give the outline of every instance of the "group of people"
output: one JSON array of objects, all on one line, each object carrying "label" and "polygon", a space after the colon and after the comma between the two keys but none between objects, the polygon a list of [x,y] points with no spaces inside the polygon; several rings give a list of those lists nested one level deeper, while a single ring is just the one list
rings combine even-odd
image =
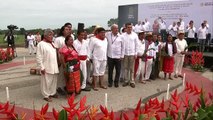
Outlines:
[{"label": "group of people", "polygon": [[209,25],[205,19],[201,24],[201,25],[198,30],[194,25],[194,21],[192,20],[186,25],[182,18],[179,18],[179,20],[175,21],[170,25],[169,25],[167,29],[167,26],[166,21],[161,17],[157,18],[159,19],[154,20],[154,22],[152,26],[151,25],[147,18],[144,22],[138,21],[138,23],[133,27],[134,32],[138,32],[140,30],[148,32],[149,31],[153,31],[153,33],[161,35],[163,40],[166,40],[166,36],[168,33],[172,35],[173,39],[173,40],[177,38],[176,37],[179,31],[183,31],[188,34],[186,36],[187,38],[187,44],[189,45],[192,43],[198,43],[199,45],[199,51],[203,52],[205,50],[205,46],[207,42],[206,40],[208,36],[209,32]]},{"label": "group of people", "polygon": [[42,40],[42,36],[41,38],[40,32],[37,32],[34,36],[30,31],[29,33],[25,35],[25,42],[26,46],[25,44],[26,48],[30,49],[29,50],[29,54],[31,55],[32,54],[36,54],[36,47],[38,43]]},{"label": "group of people", "polygon": [[[173,36],[169,33],[165,42],[162,41],[162,35],[140,30],[136,32],[133,31],[133,27],[131,23],[125,23],[125,30],[121,33],[119,33],[118,25],[112,24],[110,32],[101,27],[96,28],[92,34],[88,36],[86,30],[78,30],[77,34],[77,38],[75,41],[72,32],[72,24],[66,23],[60,30],[58,37],[53,41],[54,32],[50,29],[46,29],[44,32],[44,39],[37,44],[36,60],[41,70],[41,92],[44,97],[44,100],[51,102],[53,98],[57,98],[58,96],[57,91],[59,94],[72,93],[80,94],[81,91],[90,91],[91,89],[98,91],[99,89],[97,83],[99,83],[99,87],[103,89],[108,89],[104,84],[104,77],[106,66],[108,69],[108,88],[113,86],[117,88],[121,82],[123,87],[129,86],[135,88],[136,80],[144,84],[148,81],[158,78],[160,71],[164,71],[164,79],[166,80],[167,76],[165,75],[169,74],[169,79],[173,80],[171,75],[174,71],[176,77],[182,77],[181,72],[183,64],[184,56],[187,50],[187,43],[184,37],[184,32],[179,30],[177,39],[173,41]],[[115,68],[115,74],[113,78],[113,71]]]}]

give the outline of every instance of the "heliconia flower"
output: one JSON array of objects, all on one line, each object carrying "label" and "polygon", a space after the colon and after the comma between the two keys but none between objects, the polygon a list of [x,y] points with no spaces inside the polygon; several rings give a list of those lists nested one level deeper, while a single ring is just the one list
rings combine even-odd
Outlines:
[{"label": "heliconia flower", "polygon": [[175,120],[176,118],[176,113],[172,110],[171,109],[170,114],[173,118]]},{"label": "heliconia flower", "polygon": [[198,86],[194,86],[194,91],[195,91],[194,95],[197,95],[201,93],[201,88],[199,91],[197,87]]},{"label": "heliconia flower", "polygon": [[161,105],[160,104],[158,98],[155,98],[153,101],[153,103],[157,106]]},{"label": "heliconia flower", "polygon": [[84,96],[80,101],[79,111],[81,112],[88,108],[88,106],[85,106],[86,100],[86,96]]},{"label": "heliconia flower", "polygon": [[150,98],[148,102],[149,107],[152,107],[152,100]]},{"label": "heliconia flower", "polygon": [[184,106],[185,107],[189,107],[189,98],[187,93],[185,96],[185,100],[183,100]]},{"label": "heliconia flower", "polygon": [[98,108],[93,105],[89,110],[89,119],[91,120],[95,120],[95,117],[98,111]]},{"label": "heliconia flower", "polygon": [[53,110],[53,115],[56,120],[58,120],[58,114],[59,114],[53,107],[52,112]]},{"label": "heliconia flower", "polygon": [[110,119],[113,120],[114,118],[114,114],[113,109],[110,114]]},{"label": "heliconia flower", "polygon": [[109,114],[108,111],[106,107],[105,108],[101,105],[100,104],[100,109],[105,116],[106,118]]},{"label": "heliconia flower", "polygon": [[211,100],[213,100],[213,96],[209,91],[208,95]]},{"label": "heliconia flower", "polygon": [[48,103],[44,106],[42,106],[40,113],[42,115],[46,114],[47,110],[48,110],[49,104]]},{"label": "heliconia flower", "polygon": [[176,102],[178,101],[179,97],[177,94],[177,88],[174,93],[175,94],[171,94],[172,99]]},{"label": "heliconia flower", "polygon": [[68,98],[68,103],[70,107],[70,109],[76,108],[74,107],[78,104],[76,103],[74,103],[75,98],[75,94],[72,94],[72,96]]},{"label": "heliconia flower", "polygon": [[160,120],[160,118],[159,114],[156,114],[155,117],[157,120]]},{"label": "heliconia flower", "polygon": [[126,113],[123,113],[123,116],[125,120],[129,120],[128,115],[127,117]]},{"label": "heliconia flower", "polygon": [[135,114],[135,118],[137,116],[138,117],[140,115],[141,111],[141,104],[142,100],[140,99],[138,102],[136,107],[134,111],[132,112]]},{"label": "heliconia flower", "polygon": [[195,92],[194,91],[192,84],[190,84],[190,89],[189,93]]},{"label": "heliconia flower", "polygon": [[185,91],[187,91],[191,88],[189,88],[189,84],[190,83],[186,82]]}]

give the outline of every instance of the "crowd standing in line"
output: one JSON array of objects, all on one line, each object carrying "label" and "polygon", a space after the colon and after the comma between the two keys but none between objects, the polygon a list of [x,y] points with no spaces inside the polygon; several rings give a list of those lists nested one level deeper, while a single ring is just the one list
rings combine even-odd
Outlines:
[{"label": "crowd standing in line", "polygon": [[[182,77],[182,69],[185,55],[188,49],[188,45],[196,42],[200,43],[200,51],[204,51],[205,47],[205,41],[209,26],[206,21],[203,22],[197,32],[192,19],[186,27],[182,18],[168,26],[167,28],[165,20],[161,17],[157,18],[152,26],[146,18],[144,22],[139,21],[134,27],[132,23],[126,23],[120,30],[120,32],[117,24],[112,24],[110,32],[101,27],[96,28],[93,33],[88,35],[87,30],[78,30],[76,41],[72,32],[72,23],[67,23],[62,26],[58,35],[54,40],[53,37],[53,31],[49,29],[44,30],[44,35],[43,39],[38,32],[34,37],[30,32],[27,36],[28,45],[30,54],[35,52],[37,63],[41,70],[41,93],[46,101],[51,102],[53,98],[57,98],[59,94],[63,95],[76,93],[79,94],[83,91],[91,91],[91,89],[98,92],[99,88],[106,89],[108,88],[104,84],[104,77],[105,71],[108,65],[108,87],[114,87],[118,88],[121,83],[123,87],[129,86],[135,88],[137,82],[144,84],[158,78],[162,78],[159,73],[164,72],[163,80],[167,80],[167,74],[170,80],[173,80],[172,75],[173,72],[175,78]],[[195,40],[195,32],[198,36],[198,41]],[[185,39],[185,32],[187,32],[187,39]],[[113,73],[115,68],[115,76]],[[37,49],[33,46],[36,45]]]}]

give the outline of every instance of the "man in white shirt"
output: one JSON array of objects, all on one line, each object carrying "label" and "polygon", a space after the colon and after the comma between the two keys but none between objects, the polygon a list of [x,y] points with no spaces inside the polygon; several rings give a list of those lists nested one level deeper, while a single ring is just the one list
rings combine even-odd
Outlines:
[{"label": "man in white shirt", "polygon": [[175,76],[174,76],[175,78],[180,77],[182,78],[183,77],[182,74],[182,69],[184,61],[185,53],[186,55],[187,49],[186,49],[188,46],[186,40],[184,38],[184,31],[179,31],[178,35],[178,39],[175,40],[176,45],[177,49],[177,53],[175,55]]},{"label": "man in white shirt", "polygon": [[187,30],[186,31],[188,32],[187,43],[189,46],[191,43],[195,43],[195,37],[196,27],[195,29],[192,19],[189,23],[189,26],[187,26]]},{"label": "man in white shirt", "polygon": [[40,32],[37,32],[35,36],[36,45],[41,41],[41,37]]},{"label": "man in white shirt", "polygon": [[139,22],[134,26],[134,32],[136,32],[141,31],[142,27],[141,21],[137,21]]},{"label": "man in white shirt", "polygon": [[106,35],[106,37],[108,41],[108,48],[107,52],[108,60],[108,87],[112,87],[113,83],[113,71],[115,66],[116,74],[114,80],[114,85],[116,88],[119,87],[119,80],[121,68],[121,59],[125,58],[124,57],[124,43],[122,39],[120,34],[118,32],[118,25],[114,24],[111,27],[111,32],[107,32]]},{"label": "man in white shirt", "polygon": [[209,31],[209,23],[208,25],[207,20],[204,20],[203,22],[205,26],[206,31],[207,29],[207,35],[209,33],[208,29]]},{"label": "man in white shirt", "polygon": [[155,53],[156,55],[155,50],[155,45],[153,41],[152,40],[153,37],[151,32],[149,32],[149,34],[148,32],[146,36],[147,38],[148,44],[148,48],[145,55],[146,55],[145,71],[145,76],[144,80],[147,81],[151,81],[150,79],[151,71],[152,73],[152,68],[153,60],[154,60],[156,56]]},{"label": "man in white shirt", "polygon": [[135,79],[139,79],[139,82],[143,83],[144,85],[145,83],[145,76],[144,78],[145,74],[145,70],[146,54],[145,52],[148,48],[148,42],[149,41],[145,40],[145,31],[139,31],[138,36],[139,39],[138,43],[138,47],[137,58],[135,62]]},{"label": "man in white shirt", "polygon": [[34,45],[35,38],[34,35],[33,36],[30,32],[28,36],[27,35],[28,47],[30,55],[33,53],[36,54],[35,48]]},{"label": "man in white shirt", "polygon": [[86,40],[84,40],[84,31],[79,30],[77,34],[78,35],[77,39],[73,42],[73,45],[75,49],[78,53],[78,54],[80,61],[80,68],[83,74],[83,79],[81,87],[81,90],[86,91],[90,91],[90,88],[87,87],[87,66],[86,64],[88,60],[89,62],[88,53],[89,55],[88,48],[88,44]]},{"label": "man in white shirt", "polygon": [[177,22],[177,27],[176,25],[177,31],[177,33],[180,31],[184,32],[184,28],[185,27],[181,26],[181,22]]},{"label": "man in white shirt", "polygon": [[207,30],[204,23],[202,23],[200,28],[198,30],[198,35],[199,49],[200,52],[204,52],[205,48],[205,46],[207,34],[208,31]]},{"label": "man in white shirt", "polygon": [[37,63],[41,70],[41,92],[44,97],[44,100],[50,102],[53,100],[51,99],[52,97],[56,98],[58,97],[56,93],[57,81],[57,79],[59,71],[58,67],[57,58],[56,49],[53,43],[52,44],[53,35],[53,31],[49,29],[48,29],[44,31],[44,41],[39,42],[39,43],[37,47],[37,53],[36,57]]},{"label": "man in white shirt", "polygon": [[153,34],[153,39],[152,40],[154,44],[155,47],[153,48],[155,48],[153,56],[154,56],[152,67],[152,71],[151,74],[150,79],[155,80],[157,78],[159,78],[159,71],[160,73],[159,66],[159,50],[158,52],[159,48],[160,44],[159,45],[158,38],[157,34]]},{"label": "man in white shirt", "polygon": [[[60,58],[60,53],[59,55],[58,50],[64,46],[65,46],[65,39],[69,34],[70,36],[69,27],[62,26],[60,30],[59,37],[56,38],[54,42],[55,45],[57,50],[58,57]],[[60,65],[59,70],[60,71],[58,77],[58,84],[57,82],[58,87],[57,92],[62,95],[65,95],[65,93],[62,88],[64,88],[65,84],[64,72],[63,72],[64,70],[62,65]]]},{"label": "man in white shirt", "polygon": [[[177,29],[176,22],[173,22],[173,24],[169,25],[168,30],[169,34],[171,34],[173,38],[173,40],[175,40],[177,36]],[[165,40],[164,39],[164,41],[165,41]]]},{"label": "man in white shirt", "polygon": [[182,18],[179,18],[180,26],[182,28],[184,28],[180,30],[184,31],[185,25],[185,24]]},{"label": "man in white shirt", "polygon": [[[125,76],[125,82],[123,83],[123,87],[124,87],[130,84],[131,87],[134,88],[135,88],[134,73],[134,69],[135,59],[137,58],[138,44],[138,37],[136,33],[132,32],[132,27],[131,23],[126,23],[127,32],[122,35],[122,40],[123,38],[125,48],[124,55],[124,60]],[[130,73],[130,78],[129,76]]]},{"label": "man in white shirt", "polygon": [[146,32],[151,31],[152,27],[151,29],[151,25],[147,18],[145,20],[145,28]]},{"label": "man in white shirt", "polygon": [[72,24],[68,22],[69,23],[65,23],[64,26],[69,28],[69,36],[70,34],[73,39],[74,41],[75,39],[75,38],[73,34],[72,28]]},{"label": "man in white shirt", "polygon": [[107,45],[108,43],[106,38],[105,37],[105,29],[101,27],[96,29],[96,36],[91,38],[90,45],[89,43],[89,48],[90,54],[89,54],[91,61],[92,59],[93,67],[93,84],[92,82],[93,88],[96,92],[98,89],[96,85],[97,80],[99,79],[99,82],[100,88],[107,89],[107,87],[103,85],[104,75],[106,67],[107,61]]},{"label": "man in white shirt", "polygon": [[159,32],[161,35],[164,42],[166,39],[166,33],[167,35],[166,28],[166,24],[165,20],[163,20],[160,16],[159,21],[159,30],[160,30]]}]

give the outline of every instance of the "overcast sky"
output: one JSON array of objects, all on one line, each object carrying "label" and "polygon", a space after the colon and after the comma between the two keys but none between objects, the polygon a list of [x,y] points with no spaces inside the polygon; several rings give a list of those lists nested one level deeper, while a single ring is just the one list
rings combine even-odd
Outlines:
[{"label": "overcast sky", "polygon": [[66,22],[71,22],[75,28],[79,22],[85,23],[85,27],[96,25],[100,25],[107,28],[107,21],[111,18],[118,18],[118,6],[120,5],[133,4],[153,2],[172,1],[175,0],[0,0],[0,29],[6,29],[6,26],[10,24],[15,24],[20,28],[22,27],[26,29],[43,28],[59,28]]}]

